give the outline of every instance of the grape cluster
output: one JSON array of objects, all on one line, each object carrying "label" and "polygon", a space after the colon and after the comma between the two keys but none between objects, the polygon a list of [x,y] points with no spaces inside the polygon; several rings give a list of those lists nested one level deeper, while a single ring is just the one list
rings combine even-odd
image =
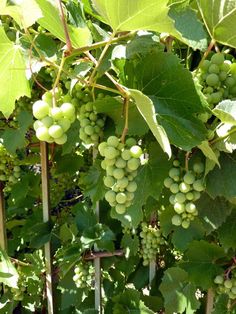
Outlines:
[{"label": "grape cluster", "polygon": [[98,149],[101,155],[106,158],[101,162],[101,167],[106,171],[106,175],[104,178],[104,184],[109,190],[105,193],[105,198],[111,207],[115,207],[116,212],[119,214],[123,214],[126,212],[126,208],[130,206],[134,197],[134,193],[137,188],[137,184],[134,179],[137,175],[137,170],[140,165],[140,158],[142,154],[142,150],[140,146],[138,146],[135,139],[131,138],[126,140],[125,144],[121,143],[119,139],[115,136],[110,136],[106,142],[99,143]]},{"label": "grape cluster", "polygon": [[232,271],[230,275],[232,276],[219,275],[215,277],[214,282],[217,286],[216,288],[216,292],[219,294],[226,294],[228,295],[230,299],[236,299],[236,273]]},{"label": "grape cluster", "polygon": [[146,266],[151,262],[156,260],[156,255],[158,252],[161,244],[164,244],[164,240],[161,233],[160,229],[156,226],[149,225],[145,222],[144,221],[141,225],[142,229],[140,233],[141,241],[141,248],[140,253],[143,259],[143,265]]},{"label": "grape cluster", "polygon": [[200,70],[198,76],[200,83],[203,87],[202,91],[203,91],[210,106],[211,109],[217,104],[224,99],[232,99],[236,97],[236,64],[228,60],[225,60],[224,54],[220,53],[216,53],[212,55],[211,60],[204,60],[201,66],[200,65]]},{"label": "grape cluster", "polygon": [[103,133],[104,122],[104,118],[97,114],[95,107],[92,102],[86,102],[88,103],[82,105],[79,110],[79,114],[78,118],[80,122],[80,128],[79,135],[81,140],[86,144],[98,143],[100,137],[102,137]]},{"label": "grape cluster", "polygon": [[186,229],[189,227],[190,223],[198,214],[197,208],[194,202],[200,198],[200,193],[205,189],[203,180],[204,166],[201,162],[197,162],[193,164],[193,171],[186,171],[180,167],[180,163],[178,160],[174,160],[173,165],[169,172],[169,176],[164,181],[165,187],[169,189],[172,194],[169,199],[169,201],[173,206],[176,213],[172,218],[172,224],[177,226],[181,226]]},{"label": "grape cluster", "polygon": [[5,191],[9,191],[11,190],[11,186],[19,181],[21,169],[20,168],[19,163],[15,157],[10,155],[2,143],[0,143],[0,181],[4,182],[5,186],[6,184]]},{"label": "grape cluster", "polygon": [[77,287],[80,288],[84,289],[85,288],[91,288],[94,275],[94,268],[92,263],[90,262],[85,262],[81,261],[75,266],[74,270],[75,274],[73,277],[73,279]]},{"label": "grape cluster", "polygon": [[37,119],[34,123],[34,130],[35,128],[37,138],[41,141],[45,141],[49,143],[55,142],[56,144],[63,145],[67,141],[67,137],[66,133],[75,119],[75,110],[74,106],[70,103],[64,103],[59,106],[61,107],[56,107],[52,105],[53,101],[52,100],[52,93],[46,92],[43,96],[42,100],[37,100],[33,105],[33,116]]}]

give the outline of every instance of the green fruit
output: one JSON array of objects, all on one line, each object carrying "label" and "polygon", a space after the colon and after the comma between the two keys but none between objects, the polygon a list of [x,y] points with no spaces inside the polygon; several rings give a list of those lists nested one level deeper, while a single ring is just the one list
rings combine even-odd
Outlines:
[{"label": "green fruit", "polygon": [[85,126],[84,130],[85,134],[89,135],[90,136],[94,133],[94,129],[93,126],[89,125]]},{"label": "green fruit", "polygon": [[59,124],[62,128],[64,132],[68,131],[69,127],[70,129],[71,124],[70,120],[65,118],[63,119],[62,119],[58,121],[58,126]]},{"label": "green fruit", "polygon": [[222,275],[219,275],[215,277],[214,282],[215,284],[219,284],[222,285],[224,281],[224,279]]},{"label": "green fruit", "polygon": [[204,188],[203,181],[201,180],[196,180],[193,184],[193,189],[198,192],[200,192],[204,191],[205,187]]},{"label": "green fruit", "polygon": [[177,183],[173,183],[170,187],[170,191],[174,194],[178,193],[179,191],[179,185]]},{"label": "green fruit", "polygon": [[109,159],[113,159],[117,157],[119,153],[114,147],[110,147],[108,146],[104,148],[104,154],[105,158]]},{"label": "green fruit", "polygon": [[100,155],[104,157],[105,156],[104,152],[105,154],[105,148],[109,147],[108,146],[106,142],[103,142],[99,144],[98,148]]},{"label": "green fruit", "polygon": [[195,163],[193,165],[193,171],[198,174],[199,174],[203,173],[205,168],[203,163],[199,162]]},{"label": "green fruit", "polygon": [[174,205],[174,209],[177,214],[182,214],[185,210],[185,205],[180,203],[175,203]]},{"label": "green fruit", "polygon": [[115,184],[115,180],[112,176],[108,176],[104,178],[104,185],[109,188],[110,188]]},{"label": "green fruit", "polygon": [[50,116],[55,120],[59,120],[63,118],[63,114],[62,110],[58,107],[53,107],[55,108],[51,108],[50,112]]},{"label": "green fruit", "polygon": [[128,160],[131,158],[131,154],[129,150],[125,150],[121,153],[121,157],[125,160],[127,161]]},{"label": "green fruit", "polygon": [[123,169],[117,168],[116,168],[113,173],[114,178],[117,179],[122,179],[124,177],[125,173]]},{"label": "green fruit", "polygon": [[187,203],[185,207],[186,211],[186,212],[190,213],[194,213],[196,211],[196,207],[194,203]]},{"label": "green fruit", "polygon": [[115,207],[115,211],[119,214],[124,214],[126,211],[126,206],[122,204],[117,204]]},{"label": "green fruit", "polygon": [[110,190],[106,192],[105,197],[106,201],[110,203],[115,202],[116,200],[116,193],[114,191]]},{"label": "green fruit", "polygon": [[49,104],[44,101],[40,100],[36,101],[33,105],[33,114],[36,119],[41,119],[45,117],[49,114],[49,108],[50,110]]},{"label": "green fruit", "polygon": [[220,65],[224,63],[224,55],[221,53],[215,53],[217,54],[213,54],[211,58],[211,63],[215,64]]},{"label": "green fruit", "polygon": [[115,136],[110,136],[107,140],[108,147],[109,146],[111,146],[116,148],[119,144],[119,139]]},{"label": "green fruit", "polygon": [[116,200],[118,204],[124,204],[127,200],[126,194],[124,193],[118,193],[116,196]]},{"label": "green fruit", "polygon": [[172,178],[168,177],[164,180],[164,186],[169,189],[172,184],[174,183]]},{"label": "green fruit", "polygon": [[180,175],[180,169],[178,168],[171,168],[169,172],[169,177],[173,178]]},{"label": "green fruit", "polygon": [[63,113],[64,117],[68,119],[73,119],[75,115],[75,110],[74,106],[70,103],[63,103],[60,108]]},{"label": "green fruit", "polygon": [[137,189],[137,185],[135,181],[131,181],[133,182],[129,182],[128,186],[126,188],[127,191],[132,193],[136,191]]},{"label": "green fruit", "polygon": [[65,134],[64,133],[61,137],[57,138],[54,139],[56,144],[61,145],[65,144],[67,140],[67,135]]},{"label": "green fruit", "polygon": [[207,75],[206,79],[206,83],[210,86],[214,86],[214,87],[218,85],[219,81],[219,76],[217,74],[213,73],[212,73],[208,75]]},{"label": "green fruit", "polygon": [[131,147],[130,150],[131,156],[135,158],[139,158],[142,154],[143,153],[141,147],[140,147],[136,145],[135,145]]},{"label": "green fruit", "polygon": [[229,279],[228,279],[224,281],[224,284],[225,288],[231,289],[233,285],[231,280]]},{"label": "green fruit", "polygon": [[52,125],[53,125],[54,121],[53,120],[50,116],[48,116],[44,117],[41,121],[41,122],[44,126],[48,128]]},{"label": "green fruit", "polygon": [[183,179],[185,183],[189,184],[193,184],[194,180],[195,182],[195,177],[191,172],[187,172],[184,176]]},{"label": "green fruit", "polygon": [[186,220],[183,220],[181,225],[184,229],[188,229],[190,225],[190,221]]},{"label": "green fruit", "polygon": [[126,146],[129,147],[135,146],[137,143],[135,139],[133,138],[128,138],[125,142]]},{"label": "green fruit", "polygon": [[54,124],[56,125],[52,125],[48,130],[49,135],[53,138],[55,139],[60,138],[63,134],[64,133],[62,127],[60,125]]},{"label": "green fruit", "polygon": [[190,189],[190,185],[184,182],[182,182],[179,186],[179,190],[184,193],[185,193],[189,192],[191,188]]},{"label": "green fruit", "polygon": [[184,203],[186,199],[185,194],[184,194],[180,192],[178,192],[175,196],[175,202],[183,204]]},{"label": "green fruit", "polygon": [[46,141],[50,140],[51,137],[49,133],[49,129],[47,127],[41,126],[43,127],[39,127],[36,131],[36,137],[41,141]]},{"label": "green fruit", "polygon": [[127,165],[128,169],[133,171],[137,170],[140,165],[140,160],[135,158],[132,158],[128,160]]},{"label": "green fruit", "polygon": [[174,215],[172,218],[172,224],[176,226],[180,226],[182,224],[182,220],[181,216],[177,215]]}]

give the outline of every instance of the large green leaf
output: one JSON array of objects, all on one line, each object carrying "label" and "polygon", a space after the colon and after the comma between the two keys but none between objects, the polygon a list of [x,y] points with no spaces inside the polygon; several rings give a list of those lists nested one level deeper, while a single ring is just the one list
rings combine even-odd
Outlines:
[{"label": "large green leaf", "polygon": [[198,0],[199,8],[207,28],[212,38],[217,41],[230,46],[236,47],[236,36],[234,27],[235,27],[236,12],[235,8],[236,4],[236,0]]},{"label": "large green leaf", "polygon": [[224,249],[214,244],[209,243],[205,241],[201,240],[202,241],[193,241],[190,245],[188,250],[184,256],[184,261],[180,264],[181,268],[182,268],[188,272],[190,280],[203,289],[207,289],[211,287],[215,276],[221,272],[221,267],[216,263],[217,259],[223,258],[225,256]]},{"label": "large green leaf", "polygon": [[141,92],[137,90],[133,90],[129,90],[131,96],[134,100],[137,107],[140,113],[141,114],[148,125],[153,134],[157,140],[164,152],[166,152],[169,157],[171,157],[171,149],[169,141],[166,133],[164,129],[161,125],[159,125],[157,121],[156,116],[155,108],[150,98],[146,96]]},{"label": "large green leaf", "polygon": [[19,276],[14,266],[11,262],[9,258],[5,252],[0,249],[0,283],[2,283],[8,286],[13,288],[17,288],[17,284]]},{"label": "large green leaf", "polygon": [[114,31],[120,31],[143,30],[151,30],[159,32],[165,32],[173,34],[173,35],[177,33],[174,27],[174,23],[168,15],[169,8],[168,7],[168,0],[163,0],[158,2],[155,0],[135,0],[137,1],[129,0],[92,0],[94,7],[99,14],[104,18],[105,22],[111,26]]},{"label": "large green leaf", "polygon": [[24,29],[29,27],[36,22],[38,18],[42,17],[42,13],[41,10],[35,0],[25,0],[20,2],[16,5],[12,5],[4,7],[0,7],[0,14],[3,15],[9,15],[17,22],[20,27]]},{"label": "large green leaf", "polygon": [[[38,19],[38,23],[43,27],[50,31],[54,36],[58,38],[64,42],[66,42],[65,33],[59,12],[57,8],[52,1],[48,0],[36,0],[36,1],[40,8],[43,14],[42,18]],[[67,25],[70,37],[73,47],[77,48],[78,47],[85,46],[91,43],[92,41],[91,35],[89,30],[86,26],[84,27],[75,27],[71,25]]]},{"label": "large green leaf", "polygon": [[218,156],[217,158],[216,154],[210,146],[208,141],[204,141],[199,145],[198,146],[198,147],[203,153],[206,157],[215,163],[219,166],[220,166],[218,159]]},{"label": "large green leaf", "polygon": [[196,313],[196,310],[200,307],[200,303],[195,296],[196,288],[193,284],[188,282],[188,274],[182,269],[177,267],[173,267],[168,269],[165,273],[160,286],[160,290],[164,298],[165,310],[165,314],[182,313],[191,314]]},{"label": "large green leaf", "polygon": [[30,89],[29,84],[26,77],[26,64],[21,52],[21,48],[17,45],[14,45],[7,37],[4,31],[3,27],[0,27],[0,84],[2,87],[0,90],[0,111],[8,118],[13,111],[15,104],[15,100],[19,99],[20,97],[25,95],[30,97]]},{"label": "large green leaf", "polygon": [[234,209],[231,214],[231,215],[227,217],[227,219],[221,226],[218,230],[220,243],[221,243],[224,248],[231,248],[235,249],[236,247],[236,234],[235,230],[236,218],[236,210]]}]

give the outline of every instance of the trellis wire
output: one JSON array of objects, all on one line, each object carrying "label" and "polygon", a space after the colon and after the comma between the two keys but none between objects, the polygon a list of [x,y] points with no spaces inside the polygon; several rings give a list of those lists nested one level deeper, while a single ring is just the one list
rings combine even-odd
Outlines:
[{"label": "trellis wire", "polygon": [[[50,206],[49,187],[49,183],[48,150],[48,144],[45,142],[40,142],[41,162],[41,171],[42,189],[42,193],[43,215],[43,222],[46,223],[50,221]],[[46,291],[48,311],[48,314],[54,314],[53,290],[52,273],[52,266],[51,247],[51,243],[47,242],[44,246],[45,261],[46,271]]]},{"label": "trellis wire", "polygon": [[0,184],[0,245],[1,249],[6,251],[7,247],[6,229],[5,226],[5,211],[4,196],[3,189],[4,187],[1,181]]}]

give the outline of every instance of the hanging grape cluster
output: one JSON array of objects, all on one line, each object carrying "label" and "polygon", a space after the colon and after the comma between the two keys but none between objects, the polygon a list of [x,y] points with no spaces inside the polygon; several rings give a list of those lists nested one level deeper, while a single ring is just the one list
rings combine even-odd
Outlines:
[{"label": "hanging grape cluster", "polygon": [[159,251],[160,247],[160,245],[164,244],[164,240],[161,233],[160,229],[156,226],[149,225],[145,222],[144,221],[141,225],[142,230],[141,230],[140,234],[141,240],[141,246],[140,255],[142,256],[143,260],[143,265],[146,266],[151,262],[156,260],[156,256]]},{"label": "hanging grape cluster", "polygon": [[105,198],[111,207],[115,207],[116,212],[119,214],[124,214],[126,210],[132,203],[134,197],[134,193],[137,188],[137,184],[134,179],[137,175],[137,171],[140,165],[140,158],[142,154],[142,150],[140,146],[138,146],[135,139],[131,138],[126,140],[125,144],[122,144],[119,139],[115,136],[110,136],[106,142],[99,143],[98,149],[101,155],[105,158],[101,163],[101,167],[106,171],[106,175],[104,178],[104,184],[109,190],[105,193]]},{"label": "hanging grape cluster", "polygon": [[232,270],[231,272],[226,275],[225,274],[219,275],[215,277],[214,282],[216,285],[216,292],[219,294],[226,294],[228,295],[230,299],[236,299],[236,272]]},{"label": "hanging grape cluster", "polygon": [[181,226],[186,229],[189,227],[191,221],[198,215],[198,211],[194,202],[200,198],[201,192],[205,189],[203,180],[204,166],[201,162],[194,163],[192,171],[186,171],[180,167],[180,164],[178,160],[174,160],[173,165],[169,172],[169,176],[164,181],[165,187],[169,189],[172,194],[169,199],[170,202],[173,206],[174,210],[176,213],[172,218],[172,224],[177,226]]},{"label": "hanging grape cluster", "polygon": [[5,191],[9,191],[11,190],[11,186],[19,181],[21,169],[20,170],[19,162],[15,157],[10,155],[2,143],[0,143],[0,181],[4,182],[5,186]]},{"label": "hanging grape cluster", "polygon": [[198,76],[200,83],[203,87],[202,91],[205,95],[211,109],[217,104],[224,99],[234,99],[236,96],[236,64],[228,60],[225,60],[224,54],[220,53],[216,53],[212,55],[211,60],[204,60],[201,66],[200,65],[200,70]]},{"label": "hanging grape cluster", "polygon": [[49,143],[55,142],[57,144],[62,145],[67,142],[67,137],[66,133],[69,129],[71,125],[75,120],[76,116],[74,106],[70,103],[63,103],[59,106],[53,106],[53,96],[51,92],[46,92],[43,96],[42,100],[36,101],[33,105],[33,116],[37,119],[34,123],[34,130],[35,128],[37,138],[41,141],[45,141]]},{"label": "hanging grape cluster", "polygon": [[86,102],[88,103],[82,105],[79,110],[79,114],[78,118],[80,122],[80,128],[79,135],[81,140],[86,144],[98,143],[100,137],[101,138],[103,134],[104,121],[104,117],[101,116],[97,114],[96,109],[92,102]]},{"label": "hanging grape cluster", "polygon": [[92,282],[94,277],[94,268],[92,263],[91,262],[87,262],[81,261],[75,266],[74,270],[75,274],[73,277],[73,279],[77,287],[80,288],[84,289],[85,288],[89,288],[92,286]]}]

